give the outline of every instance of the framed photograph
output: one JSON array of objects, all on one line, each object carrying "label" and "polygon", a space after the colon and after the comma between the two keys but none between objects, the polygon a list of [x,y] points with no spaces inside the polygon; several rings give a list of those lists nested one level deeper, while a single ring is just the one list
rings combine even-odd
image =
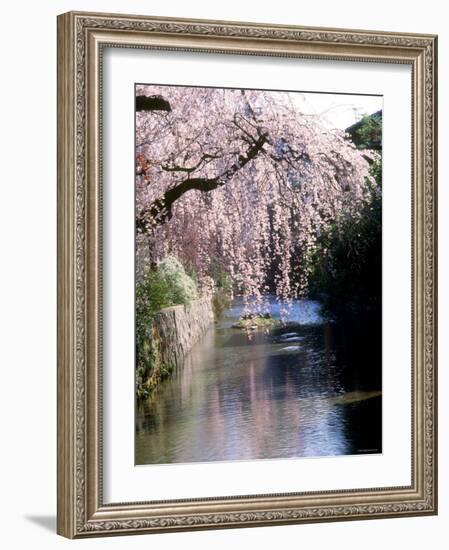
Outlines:
[{"label": "framed photograph", "polygon": [[437,36],[428,35],[72,12],[58,16],[58,533],[69,538],[185,530],[437,514],[436,359],[436,236]]}]

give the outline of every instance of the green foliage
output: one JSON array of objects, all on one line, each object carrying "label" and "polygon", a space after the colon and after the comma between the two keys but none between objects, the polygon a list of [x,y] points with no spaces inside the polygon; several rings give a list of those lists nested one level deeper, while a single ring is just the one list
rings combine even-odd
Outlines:
[{"label": "green foliage", "polygon": [[145,396],[147,392],[143,383],[150,378],[157,368],[159,378],[163,378],[172,370],[172,366],[160,364],[158,340],[152,332],[152,324],[155,314],[164,308],[180,304],[187,304],[198,297],[195,281],[187,275],[182,265],[176,258],[168,256],[158,264],[156,269],[146,268],[142,278],[136,285],[136,374],[137,392],[139,396]]},{"label": "green foliage", "polygon": [[364,116],[361,120],[346,130],[351,136],[352,140],[358,149],[373,149],[380,150],[382,142],[382,111],[369,115]]},{"label": "green foliage", "polygon": [[167,281],[159,270],[152,270],[146,269],[142,281],[137,284],[136,289],[137,316],[142,316],[146,319],[151,319],[152,315],[163,308],[171,306],[174,304],[172,293],[169,285]]},{"label": "green foliage", "polygon": [[377,150],[377,158],[371,162],[370,171],[375,183],[370,183],[370,196],[356,219],[343,216],[334,223],[327,232],[320,235],[315,252],[309,260],[311,276],[311,290],[320,295],[328,310],[339,317],[358,316],[365,313],[376,319],[381,313],[382,273],[382,110],[370,115],[366,116],[346,130],[350,135],[357,148]]},{"label": "green foliage", "polygon": [[159,342],[151,333],[151,329],[145,331],[143,326],[140,327],[142,331],[139,331],[139,326],[136,321],[137,330],[136,328],[136,358],[137,362],[136,369],[136,390],[138,398],[143,398],[148,396],[149,392],[148,382],[150,378],[161,365],[160,357]]},{"label": "green foliage", "polygon": [[198,294],[195,281],[188,275],[179,260],[172,256],[167,256],[158,264],[157,273],[168,287],[169,295],[173,305],[176,304],[187,304],[198,298]]},{"label": "green foliage", "polygon": [[370,186],[370,197],[357,218],[343,217],[334,224],[329,231],[320,236],[316,251],[310,261],[312,266],[311,287],[314,292],[320,295],[328,309],[336,315],[349,315],[367,312],[379,313],[381,307],[382,255],[382,199],[379,160],[372,165],[372,173],[377,176],[377,183]]}]

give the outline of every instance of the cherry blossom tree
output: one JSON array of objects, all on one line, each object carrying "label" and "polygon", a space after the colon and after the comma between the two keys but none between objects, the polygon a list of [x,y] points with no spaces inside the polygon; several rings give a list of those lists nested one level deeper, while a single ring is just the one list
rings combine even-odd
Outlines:
[{"label": "cherry blossom tree", "polygon": [[283,304],[307,291],[308,261],[319,235],[331,226],[337,226],[350,218],[356,219],[371,196],[369,189],[373,182],[368,169],[373,153],[358,151],[344,131],[327,129],[318,116],[301,113],[294,93],[232,89],[139,85],[136,90],[136,202],[137,256],[155,264],[168,255],[174,255],[186,266],[195,270],[200,281],[206,281],[218,267],[230,275],[236,287],[245,296],[247,307],[264,308],[264,295],[272,291]]}]

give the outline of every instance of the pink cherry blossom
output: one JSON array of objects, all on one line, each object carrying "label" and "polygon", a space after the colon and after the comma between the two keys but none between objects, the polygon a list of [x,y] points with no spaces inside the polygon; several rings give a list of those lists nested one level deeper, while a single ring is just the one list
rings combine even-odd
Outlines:
[{"label": "pink cherry blossom", "polygon": [[163,99],[169,110],[138,110],[136,114],[136,197],[137,257],[138,269],[146,261],[156,263],[169,254],[177,257],[187,267],[196,271],[199,280],[209,280],[217,268],[227,272],[245,298],[247,311],[264,311],[267,292],[274,292],[283,305],[282,315],[286,315],[290,300],[307,293],[309,258],[321,232],[348,217],[356,218],[369,195],[370,176],[369,171],[369,153],[357,150],[344,132],[326,128],[319,117],[302,114],[293,100],[294,92],[283,92],[168,86],[138,85],[136,95]]}]

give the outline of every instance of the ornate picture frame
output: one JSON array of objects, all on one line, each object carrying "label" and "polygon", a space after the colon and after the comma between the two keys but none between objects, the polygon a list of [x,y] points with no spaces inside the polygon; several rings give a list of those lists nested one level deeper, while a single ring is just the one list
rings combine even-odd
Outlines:
[{"label": "ornate picture frame", "polygon": [[[437,514],[437,234],[436,227],[437,173],[437,36],[429,35],[364,31],[106,14],[71,12],[58,16],[58,477],[58,533],[69,538],[158,532],[257,526],[312,522],[428,515]],[[411,278],[412,282],[411,315],[411,356],[403,358],[411,366],[411,444],[410,453],[411,483],[407,485],[369,488],[278,493],[265,493],[262,486],[260,494],[155,500],[150,493],[145,501],[104,502],[103,393],[103,265],[102,261],[103,225],[102,93],[103,81],[103,54],[106,48],[122,48],[229,54],[365,63],[401,64],[411,67],[412,127]]]}]

